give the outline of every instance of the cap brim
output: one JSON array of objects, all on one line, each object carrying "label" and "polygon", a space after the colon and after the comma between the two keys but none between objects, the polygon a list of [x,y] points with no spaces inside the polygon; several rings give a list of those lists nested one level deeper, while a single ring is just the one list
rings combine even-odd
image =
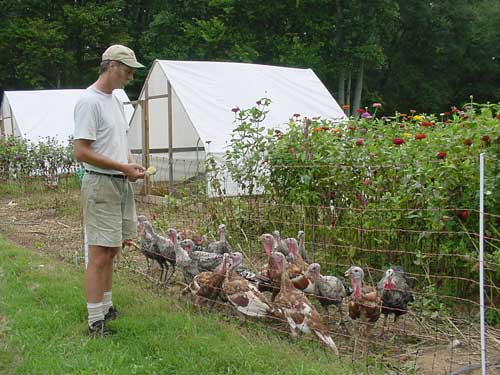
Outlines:
[{"label": "cap brim", "polygon": [[145,66],[136,61],[135,62],[127,61],[119,61],[126,65],[132,68],[144,68]]}]

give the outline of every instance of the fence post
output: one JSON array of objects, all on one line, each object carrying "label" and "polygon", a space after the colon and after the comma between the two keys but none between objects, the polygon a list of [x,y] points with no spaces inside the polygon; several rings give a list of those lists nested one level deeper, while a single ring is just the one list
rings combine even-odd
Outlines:
[{"label": "fence post", "polygon": [[484,288],[484,153],[481,153],[479,158],[480,164],[480,181],[479,204],[479,273],[480,281],[479,279],[480,307],[480,322],[481,352],[481,361],[482,375],[487,375],[486,364],[487,359],[486,356],[485,317]]}]

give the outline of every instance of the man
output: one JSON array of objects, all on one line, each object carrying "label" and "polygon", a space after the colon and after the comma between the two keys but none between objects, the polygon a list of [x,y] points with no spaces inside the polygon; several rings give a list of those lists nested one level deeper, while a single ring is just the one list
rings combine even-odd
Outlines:
[{"label": "man", "polygon": [[114,319],[118,316],[118,311],[112,306],[112,283],[113,261],[121,246],[136,235],[136,214],[132,187],[130,183],[144,177],[144,167],[135,163],[128,148],[127,139],[128,126],[124,112],[123,104],[112,93],[114,89],[123,89],[128,82],[133,79],[134,68],[145,67],[138,62],[133,51],[123,45],[113,45],[103,53],[97,81],[89,87],[79,100],[75,107],[74,156],[84,165],[85,171],[82,183],[82,195],[85,233],[89,247],[89,260],[85,276],[85,290],[88,314],[88,331],[90,336],[101,336],[110,334],[105,322]]}]

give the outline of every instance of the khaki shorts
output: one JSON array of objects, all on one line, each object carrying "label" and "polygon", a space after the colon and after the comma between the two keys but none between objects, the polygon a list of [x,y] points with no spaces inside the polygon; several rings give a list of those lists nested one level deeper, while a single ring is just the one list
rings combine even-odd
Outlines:
[{"label": "khaki shorts", "polygon": [[97,175],[85,173],[82,182],[82,194],[84,222],[85,231],[88,245],[95,245],[109,247],[121,247],[123,240],[135,238],[137,229],[137,221],[134,197],[132,186],[128,179],[112,177],[103,175]]}]

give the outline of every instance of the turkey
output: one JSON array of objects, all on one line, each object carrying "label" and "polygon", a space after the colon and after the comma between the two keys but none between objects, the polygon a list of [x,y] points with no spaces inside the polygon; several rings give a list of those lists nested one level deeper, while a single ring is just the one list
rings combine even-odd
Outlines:
[{"label": "turkey", "polygon": [[199,306],[208,301],[211,308],[222,292],[222,285],[225,279],[229,258],[229,254],[227,253],[223,255],[223,260],[221,264],[214,272],[206,271],[195,276],[187,288],[192,294],[196,296],[196,302]]},{"label": "turkey", "polygon": [[[138,216],[139,233],[141,238],[139,247],[146,258],[156,261],[161,267],[160,281],[167,283],[168,281],[175,271],[176,260],[175,257],[174,243],[170,233],[168,239],[156,234],[151,224],[144,215]],[[168,276],[170,266],[172,270]]]},{"label": "turkey", "polygon": [[297,240],[294,238],[286,238],[285,242],[290,252],[289,259],[290,257],[290,264],[287,268],[287,271],[292,278],[297,276],[306,272],[309,266],[303,259],[301,255],[299,254]]},{"label": "turkey", "polygon": [[242,261],[243,257],[240,252],[230,253],[231,262],[231,266],[227,271],[225,280],[222,287],[225,295],[229,302],[237,311],[241,321],[244,322],[245,316],[258,317],[271,317],[273,309],[270,304],[262,293],[258,291],[257,287],[252,284],[247,280],[239,275],[235,270],[239,267]]},{"label": "turkey", "polygon": [[192,260],[197,266],[201,272],[206,271],[214,271],[223,261],[223,254],[219,254],[201,251],[193,251],[194,247],[195,247],[194,242],[190,239],[186,239],[181,241],[180,245],[187,253]]},{"label": "turkey", "polygon": [[278,264],[275,263],[275,260],[272,256],[273,252],[273,248],[275,241],[274,236],[268,233],[265,233],[260,236],[260,238],[263,243],[264,251],[268,258],[268,262],[261,272],[258,276],[260,280],[257,284],[258,290],[262,292],[268,291],[272,293],[271,301],[274,301],[276,296],[278,293],[281,280],[281,272]]},{"label": "turkey", "polygon": [[383,332],[385,330],[388,314],[394,314],[394,322],[396,322],[397,318],[402,315],[407,313],[408,309],[408,304],[414,300],[411,288],[407,279],[403,267],[399,266],[393,266],[387,269],[383,277],[377,285],[377,290],[382,300],[382,309],[381,311],[384,316]]},{"label": "turkey", "polygon": [[298,241],[298,245],[299,253],[302,257],[306,263],[311,263],[310,258],[309,258],[305,248],[305,232],[301,230],[299,230],[297,235]]},{"label": "turkey", "polygon": [[306,333],[312,332],[316,335],[320,342],[337,355],[339,354],[337,347],[330,335],[327,328],[321,319],[320,315],[315,308],[309,301],[302,291],[295,288],[292,281],[286,271],[286,261],[285,256],[281,253],[277,252],[272,255],[276,263],[280,265],[281,275],[281,282],[280,291],[276,298],[275,315],[288,323],[293,337],[297,336],[297,330]]},{"label": "turkey", "polygon": [[220,224],[219,226],[220,240],[215,242],[209,243],[205,251],[210,253],[214,253],[222,255],[223,254],[232,251],[230,246],[225,237],[226,235],[226,225],[224,224]]},{"label": "turkey", "polygon": [[333,305],[337,306],[340,314],[340,323],[343,324],[342,301],[347,295],[346,289],[344,284],[341,280],[334,276],[325,275],[321,275],[321,266],[317,263],[313,263],[309,267],[307,274],[312,274],[311,279],[315,280],[314,289],[313,293],[323,307],[327,319],[329,316],[328,306]]},{"label": "turkey", "polygon": [[274,241],[273,251],[277,251],[280,252],[286,256],[290,255],[289,254],[289,249],[285,241],[284,242],[281,238],[280,232],[276,229],[273,233]]},{"label": "turkey", "polygon": [[[182,274],[183,272],[184,281],[189,285],[195,276],[200,273],[197,262],[193,261],[190,256],[189,252],[182,248],[180,244],[177,241],[177,235],[176,237],[174,245],[176,256],[176,263],[178,268],[181,268]],[[180,242],[189,241],[189,240],[184,240]]]},{"label": "turkey", "polygon": [[192,239],[195,245],[193,251],[203,251],[205,247],[207,242],[207,238],[205,235],[201,235],[190,229],[184,229],[178,233],[178,239],[181,241],[185,239]]},{"label": "turkey", "polygon": [[[359,266],[352,266],[345,272],[345,276],[350,278],[353,291],[348,307],[350,318],[354,321],[360,319],[365,325],[365,334],[369,335],[374,324],[376,323],[380,316],[381,310],[381,300],[376,289],[372,286],[364,284],[364,272]],[[357,324],[355,324],[355,339],[353,353],[356,353],[356,347],[359,334],[359,329]]]}]

